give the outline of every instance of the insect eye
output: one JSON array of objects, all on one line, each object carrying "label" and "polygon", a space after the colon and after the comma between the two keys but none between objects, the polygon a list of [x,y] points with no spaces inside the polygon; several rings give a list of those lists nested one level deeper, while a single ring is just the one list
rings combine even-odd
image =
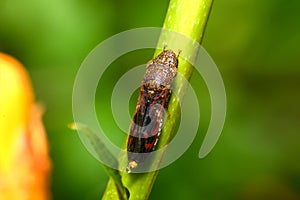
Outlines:
[{"label": "insect eye", "polygon": [[173,62],[171,58],[170,59],[169,57],[167,62],[170,64]]}]

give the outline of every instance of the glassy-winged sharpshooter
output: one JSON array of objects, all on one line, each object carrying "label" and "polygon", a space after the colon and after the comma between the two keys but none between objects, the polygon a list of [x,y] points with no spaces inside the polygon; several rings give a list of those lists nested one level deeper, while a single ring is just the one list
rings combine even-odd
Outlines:
[{"label": "glassy-winged sharpshooter", "polygon": [[134,116],[130,129],[130,134],[128,138],[127,153],[128,151],[128,165],[126,170],[129,173],[141,163],[145,160],[146,153],[153,152],[162,128],[164,117],[164,109],[168,107],[168,103],[171,96],[171,85],[177,73],[178,61],[178,56],[171,50],[166,50],[164,48],[163,52],[153,59],[148,62],[146,66],[146,72],[143,79]]}]

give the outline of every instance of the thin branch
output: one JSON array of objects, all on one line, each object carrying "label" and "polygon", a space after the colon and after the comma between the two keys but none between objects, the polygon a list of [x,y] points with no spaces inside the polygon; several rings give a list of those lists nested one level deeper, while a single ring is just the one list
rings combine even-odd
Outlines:
[{"label": "thin branch", "polygon": [[[180,33],[200,43],[203,37],[205,28],[208,18],[213,1],[214,0],[192,0],[188,1],[184,0],[171,0],[169,6],[163,27],[163,28]],[[153,172],[137,174],[128,174],[122,171],[121,174],[123,183],[130,193],[130,200],[148,199],[157,175],[158,171]],[[175,128],[180,116],[180,106],[178,100],[172,96],[168,110],[168,116],[159,140],[159,147],[165,146],[170,140],[173,137]],[[185,79],[189,80],[192,74],[193,66],[183,59],[179,58],[179,63],[178,70],[181,75],[185,77]],[[113,179],[111,178],[108,183],[107,187],[103,196],[103,199],[119,199]],[[175,84],[179,92],[179,96],[183,96],[185,93],[185,84],[178,79]],[[162,42],[160,38],[158,46],[162,46],[161,43],[164,43],[171,47],[177,41],[172,38],[164,38]],[[153,164],[159,165],[161,157]],[[124,158],[120,158],[120,164],[125,163]],[[124,147],[125,147],[127,142],[125,142]],[[160,52],[161,51],[157,51],[156,54]]]}]

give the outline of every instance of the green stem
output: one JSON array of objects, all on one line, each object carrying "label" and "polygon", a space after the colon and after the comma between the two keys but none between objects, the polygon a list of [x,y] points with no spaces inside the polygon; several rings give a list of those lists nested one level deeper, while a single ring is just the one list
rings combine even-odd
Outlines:
[{"label": "green stem", "polygon": [[[187,37],[200,43],[203,37],[205,28],[213,1],[214,0],[192,0],[188,1],[184,0],[171,0],[169,6],[163,27],[163,28],[180,33]],[[128,174],[122,171],[121,174],[123,183],[129,191],[130,196],[130,200],[148,199],[153,185],[155,181],[158,171],[153,172],[137,174]],[[180,106],[178,100],[172,96],[168,110],[168,117],[164,126],[164,128],[159,140],[159,147],[165,146],[174,135],[174,130],[179,119],[180,115]],[[189,80],[192,74],[193,66],[183,59],[179,58],[179,62],[178,71],[185,79]],[[119,199],[116,191],[117,189],[112,178],[110,179],[102,199]],[[175,83],[179,96],[183,97],[186,85],[179,79]],[[162,38],[161,36],[158,46],[163,46],[161,43],[167,44],[169,46],[177,42],[171,37]],[[158,159],[155,159],[154,165],[158,166],[163,157],[159,157]],[[125,158],[120,158],[120,166],[126,162]],[[126,147],[126,141],[124,145]]]}]

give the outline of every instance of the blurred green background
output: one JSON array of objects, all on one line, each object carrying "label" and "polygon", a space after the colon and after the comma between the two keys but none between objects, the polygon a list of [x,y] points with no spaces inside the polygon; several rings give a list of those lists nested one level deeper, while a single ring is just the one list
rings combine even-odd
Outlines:
[{"label": "blurred green background", "polygon": [[[161,170],[155,183],[150,199],[300,199],[300,89],[299,47],[300,41],[300,1],[268,0],[257,0],[247,1],[230,0],[226,1],[215,1],[204,38],[203,45],[217,64],[224,80],[228,101],[228,111],[224,130],[219,141],[211,153],[203,160],[198,159],[198,152],[209,122],[210,112],[209,95],[200,75],[195,73],[190,81],[196,86],[201,110],[201,121],[198,135],[192,145],[184,155],[171,165]],[[151,26],[161,27],[167,10],[168,1],[155,0],[142,2],[137,0],[126,1],[82,0],[71,1],[49,0],[40,1],[36,0],[0,0],[0,51],[13,55],[27,67],[33,82],[37,100],[45,105],[47,110],[44,119],[50,144],[53,163],[52,182],[53,199],[99,199],[103,194],[108,178],[100,164],[87,152],[76,134],[67,128],[67,124],[72,122],[72,89],[75,76],[84,58],[98,43],[115,34],[128,29]],[[133,66],[147,62],[153,56],[153,51],[136,51],[113,64],[119,67],[119,71],[116,67],[108,68],[106,79],[100,80],[108,86],[97,93],[97,111],[105,129],[112,134],[108,135],[116,144],[121,145],[125,137],[112,121],[109,98],[114,83],[119,77]],[[131,114],[134,110],[136,97],[133,97],[130,106]],[[99,94],[104,94],[104,98],[99,98]]]}]

